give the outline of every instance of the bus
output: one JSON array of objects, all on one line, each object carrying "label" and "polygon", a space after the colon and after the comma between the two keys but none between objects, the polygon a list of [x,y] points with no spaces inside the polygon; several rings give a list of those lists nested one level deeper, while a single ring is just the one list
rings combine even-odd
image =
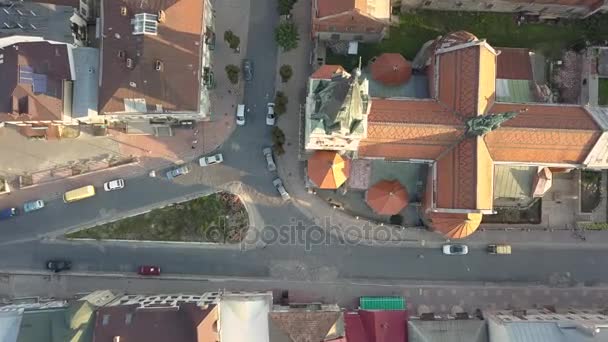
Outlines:
[{"label": "bus", "polygon": [[68,191],[64,194],[63,198],[65,203],[68,203],[77,201],[91,197],[95,195],[95,190],[94,186],[90,185]]}]

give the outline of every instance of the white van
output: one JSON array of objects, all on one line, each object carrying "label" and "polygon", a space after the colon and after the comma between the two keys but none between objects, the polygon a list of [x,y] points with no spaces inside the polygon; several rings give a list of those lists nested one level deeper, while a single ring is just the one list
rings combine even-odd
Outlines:
[{"label": "white van", "polygon": [[240,104],[237,106],[236,117],[236,124],[240,126],[246,125],[245,124],[245,106],[244,104]]}]

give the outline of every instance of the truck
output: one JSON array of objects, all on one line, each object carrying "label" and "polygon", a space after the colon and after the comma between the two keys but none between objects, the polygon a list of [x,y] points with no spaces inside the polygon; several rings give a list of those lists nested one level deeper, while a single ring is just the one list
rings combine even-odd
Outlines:
[{"label": "truck", "polygon": [[492,245],[488,245],[487,249],[488,253],[493,254],[511,254],[511,246],[506,244],[490,244]]},{"label": "truck", "polygon": [[19,213],[18,209],[14,207],[10,207],[12,208],[7,208],[0,210],[0,220],[8,219],[12,217],[17,216]]}]

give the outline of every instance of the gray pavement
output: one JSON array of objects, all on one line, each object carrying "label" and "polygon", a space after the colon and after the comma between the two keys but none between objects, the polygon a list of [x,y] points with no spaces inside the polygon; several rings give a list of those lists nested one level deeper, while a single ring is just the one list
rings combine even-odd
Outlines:
[{"label": "gray pavement", "polygon": [[477,309],[527,308],[536,306],[541,307],[549,305],[560,307],[603,308],[608,296],[608,288],[561,288],[506,286],[483,284],[388,282],[359,280],[355,282],[327,281],[315,282],[313,287],[309,281],[238,277],[201,277],[170,275],[149,279],[132,274],[116,273],[85,273],[55,274],[24,272],[10,275],[2,272],[0,276],[0,297],[13,297],[36,296],[56,298],[71,298],[78,293],[85,293],[98,289],[111,289],[120,293],[157,294],[161,287],[164,293],[190,293],[195,294],[222,289],[230,291],[274,290],[274,295],[277,299],[283,290],[288,290],[291,302],[317,302],[336,303],[343,307],[351,309],[358,308],[358,297],[369,295],[394,295],[405,296],[411,315],[417,315],[422,311],[440,313],[451,313],[465,311],[472,313]]}]

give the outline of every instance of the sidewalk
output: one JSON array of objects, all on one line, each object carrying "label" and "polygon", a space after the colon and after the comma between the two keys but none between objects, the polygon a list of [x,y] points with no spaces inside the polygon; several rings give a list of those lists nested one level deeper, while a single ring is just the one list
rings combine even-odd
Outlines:
[{"label": "sidewalk", "polygon": [[[368,245],[397,246],[423,246],[435,248],[449,241],[442,235],[422,229],[401,229],[388,225],[381,225],[362,219],[357,219],[338,209],[334,209],[319,197],[308,192],[305,186],[304,162],[299,160],[300,136],[301,122],[299,114],[301,104],[305,103],[305,95],[308,78],[312,71],[309,59],[312,47],[310,36],[310,0],[301,0],[295,3],[293,11],[293,19],[298,27],[300,39],[297,49],[286,52],[278,51],[276,90],[285,92],[289,99],[287,112],[278,118],[278,125],[286,135],[285,154],[277,157],[278,172],[286,187],[292,196],[292,203],[309,219],[322,227],[329,225],[338,229],[330,229],[338,237],[354,239]],[[587,231],[585,241],[574,235],[571,230],[524,230],[518,229],[493,229],[479,230],[469,238],[457,241],[481,248],[490,243],[505,243],[517,246],[563,248],[608,248],[608,233],[599,231]],[[293,69],[293,77],[286,83],[282,83],[278,71],[282,64],[290,64]]]}]

